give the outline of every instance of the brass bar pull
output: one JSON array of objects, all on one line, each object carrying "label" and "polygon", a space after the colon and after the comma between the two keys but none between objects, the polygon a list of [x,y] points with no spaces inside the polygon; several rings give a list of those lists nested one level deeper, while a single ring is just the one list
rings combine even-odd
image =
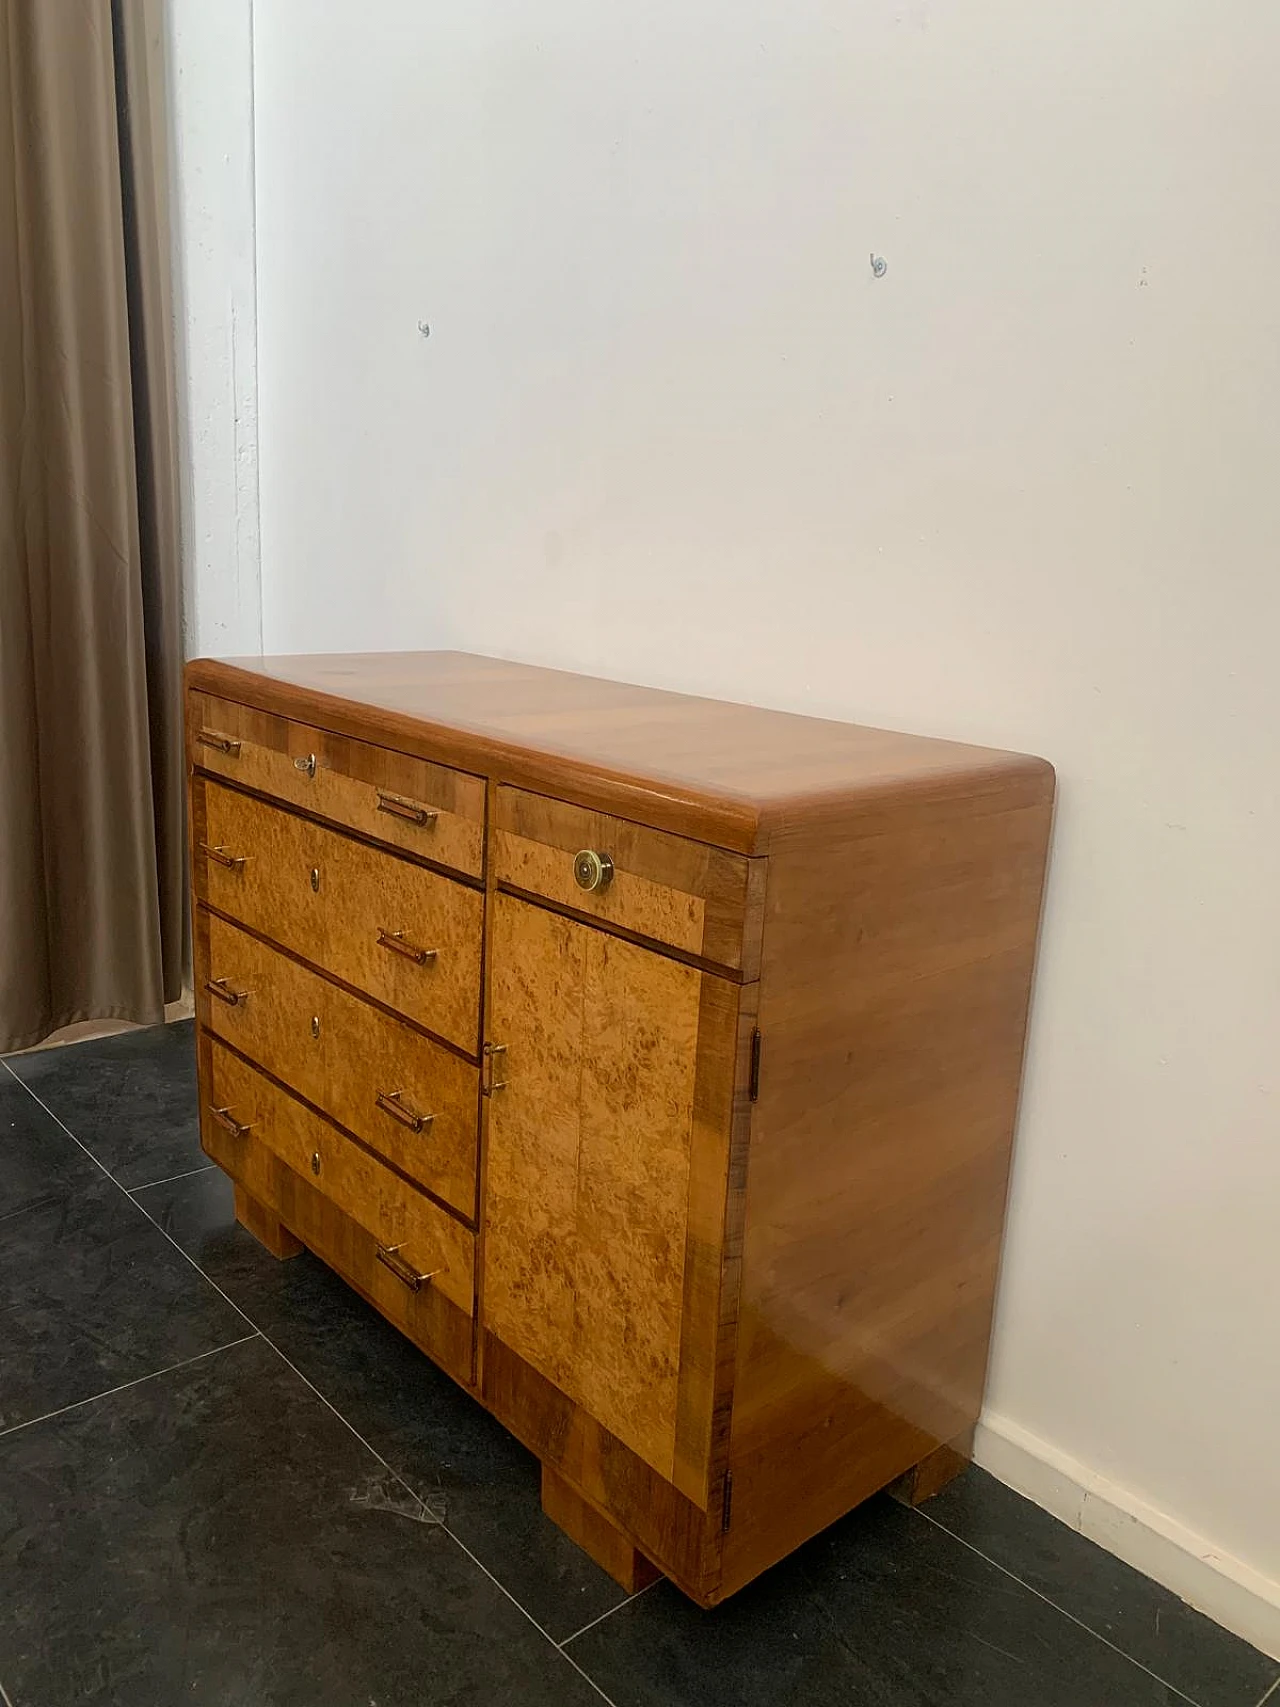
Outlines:
[{"label": "brass bar pull", "polygon": [[229,1106],[217,1107],[210,1106],[210,1111],[216,1120],[233,1136],[240,1137],[249,1132],[252,1123],[243,1123],[236,1120]]},{"label": "brass bar pull", "polygon": [[195,744],[207,747],[228,756],[234,757],[239,755],[241,748],[241,741],[215,731],[202,729],[195,734],[194,739]]},{"label": "brass bar pull", "polygon": [[507,1087],[508,1081],[495,1079],[494,1074],[494,1057],[506,1053],[508,1046],[490,1043],[485,1043],[483,1053],[488,1073],[482,1073],[482,1094],[489,1098],[496,1092]]},{"label": "brass bar pull", "polygon": [[251,992],[247,989],[239,991],[231,989],[226,978],[211,978],[205,982],[204,988],[211,995],[230,1006],[234,1007],[246,1003]]},{"label": "brass bar pull", "polygon": [[404,1100],[403,1093],[399,1090],[391,1092],[378,1091],[375,1098],[375,1105],[415,1133],[420,1133],[432,1124],[434,1117],[431,1113],[421,1114],[411,1104]]},{"label": "brass bar pull", "polygon": [[242,872],[245,862],[245,856],[235,856],[219,845],[211,845],[201,841],[199,845],[201,851],[218,864],[228,869]]},{"label": "brass bar pull", "polygon": [[391,931],[379,929],[377,939],[378,945],[389,949],[407,958],[420,965],[434,961],[437,957],[438,950],[419,947],[406,939],[403,931]]},{"label": "brass bar pull", "polygon": [[417,1292],[425,1282],[429,1281],[442,1270],[420,1271],[399,1255],[403,1245],[387,1246],[378,1245],[376,1249],[377,1260],[387,1268],[412,1291]]},{"label": "brass bar pull", "polygon": [[436,811],[412,799],[377,788],[378,802],[377,811],[386,813],[424,827],[431,826],[436,822],[438,815]]}]

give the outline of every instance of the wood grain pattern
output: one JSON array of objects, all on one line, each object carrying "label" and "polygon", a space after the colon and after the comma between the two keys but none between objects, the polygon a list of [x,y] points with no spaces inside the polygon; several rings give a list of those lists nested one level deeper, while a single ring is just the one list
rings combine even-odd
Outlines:
[{"label": "wood grain pattern", "polygon": [[[604,814],[504,786],[497,791],[493,837],[495,864],[499,881],[696,956],[744,972],[749,979],[757,976],[765,864],[681,837],[675,837]],[[574,879],[573,856],[584,847],[609,854],[615,867],[611,882],[599,892],[583,890]]]},{"label": "wood grain pattern", "polygon": [[[189,696],[189,757],[192,765],[403,850],[479,878],[483,871],[485,779],[234,702],[195,692]],[[420,804],[436,816],[422,825],[392,809],[398,800]],[[223,752],[215,742],[223,739],[235,750]]]},{"label": "wood grain pattern", "polygon": [[501,1065],[506,1084],[490,1108],[485,1215],[484,1317],[487,1327],[584,1407],[617,1437],[696,1500],[706,1504],[715,1362],[715,1299],[681,1355],[687,1254],[694,1250],[696,1295],[717,1290],[736,1025],[737,989],[691,968],[502,894],[495,899],[490,1031],[507,1048]]},{"label": "wood grain pattern", "polygon": [[692,1125],[690,1130],[679,1373],[672,1478],[676,1486],[705,1510],[718,1497],[728,1460],[728,1431],[738,1299],[736,1253],[740,1248],[745,1199],[745,1147],[749,1125],[748,1085],[751,1038],[758,996],[757,986],[738,987],[716,976],[703,976],[700,983]]},{"label": "wood grain pattern", "polygon": [[[450,878],[361,843],[239,791],[197,777],[192,793],[195,843],[225,848],[245,863],[234,871],[197,850],[195,870],[197,897],[274,940],[475,1055],[478,1043],[483,894]],[[382,932],[401,932],[408,943],[436,952],[436,959],[420,965],[380,943]]]},{"label": "wood grain pattern", "polygon": [[270,1150],[296,1174],[316,1180],[335,1207],[367,1230],[385,1250],[399,1250],[403,1264],[432,1279],[428,1283],[466,1313],[474,1309],[474,1237],[459,1222],[217,1041],[210,1039],[201,1120],[206,1149],[226,1125],[213,1110],[228,1109],[230,1119],[246,1129],[256,1144]]},{"label": "wood grain pattern", "polygon": [[601,1513],[555,1471],[544,1465],[541,1474],[541,1501],[543,1512],[564,1531],[629,1594],[635,1594],[658,1579],[662,1573],[637,1550],[611,1520]]},{"label": "wood grain pattern", "polygon": [[407,652],[195,661],[188,666],[188,684],[204,691],[491,777],[742,853],[768,853],[773,832],[830,804],[843,812],[855,798],[871,809],[877,801],[971,794],[980,775],[1006,799],[1011,782],[1025,774],[1025,759],[995,750],[657,690],[457,652]]},{"label": "wood grain pattern", "polygon": [[599,1422],[498,1339],[482,1330],[483,1401],[504,1424],[545,1465],[550,1465],[603,1514],[689,1596],[705,1607],[717,1602],[721,1537],[720,1512],[705,1512],[607,1430]]},{"label": "wood grain pattern", "polygon": [[[248,1199],[279,1220],[304,1246],[333,1268],[393,1324],[461,1384],[473,1386],[475,1333],[473,1313],[461,1309],[431,1285],[412,1292],[377,1260],[377,1240],[307,1180],[292,1172],[279,1157],[248,1134],[236,1137],[217,1124],[209,1124],[201,1135],[209,1157],[226,1171]],[[212,1041],[204,1036],[200,1042],[201,1083],[207,1082]]]},{"label": "wood grain pattern", "polygon": [[752,1127],[732,1431],[733,1525],[726,1539],[725,1587],[734,1589],[785,1551],[973,1425],[981,1405],[1052,801],[1052,774],[1031,760],[1041,799],[1028,807],[1020,784],[1002,807],[983,782],[969,799],[902,800],[896,822],[867,835],[861,814],[794,827],[771,858],[761,986],[762,1067]]},{"label": "wood grain pattern", "polygon": [[677,1418],[674,1481],[708,1510],[722,1510],[729,1459],[751,1112],[750,1088],[753,1039],[756,1026],[760,986],[752,984],[735,991],[736,1025],[727,1005],[726,986],[717,978],[703,983],[698,1077],[695,1089],[695,1129],[692,1147],[686,1249],[680,1399]]},{"label": "wood grain pattern", "polygon": [[[475,1221],[479,1075],[476,1067],[201,906],[196,913],[196,1003],[202,1025],[240,1050],[467,1218]],[[432,1117],[424,1131],[414,1132],[377,1098],[399,1092],[399,1106]]]},{"label": "wood grain pattern", "polygon": [[278,1260],[286,1260],[300,1254],[304,1248],[303,1243],[288,1230],[274,1213],[248,1194],[239,1184],[234,1187],[234,1207],[237,1221],[248,1231]]}]

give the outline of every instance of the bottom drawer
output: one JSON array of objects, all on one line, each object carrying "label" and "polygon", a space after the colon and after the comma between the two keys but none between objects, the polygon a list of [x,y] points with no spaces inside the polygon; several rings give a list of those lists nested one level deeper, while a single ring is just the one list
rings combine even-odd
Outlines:
[{"label": "bottom drawer", "polygon": [[[206,1034],[201,1045],[201,1122],[203,1147],[261,1201],[256,1185],[276,1172],[263,1164],[267,1152],[370,1236],[375,1259],[393,1285],[412,1294],[432,1290],[470,1318],[474,1313],[474,1236],[436,1204]],[[297,1236],[308,1242],[304,1228],[294,1225],[281,1203],[268,1203]]]}]

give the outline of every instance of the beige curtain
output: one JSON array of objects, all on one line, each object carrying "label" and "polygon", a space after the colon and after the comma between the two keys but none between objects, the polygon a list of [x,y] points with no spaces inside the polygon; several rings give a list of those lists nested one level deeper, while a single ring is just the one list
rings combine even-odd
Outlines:
[{"label": "beige curtain", "polygon": [[160,0],[0,0],[0,1050],[26,1046],[73,1020],[108,1017],[155,1021],[180,993],[184,960],[180,593]]}]

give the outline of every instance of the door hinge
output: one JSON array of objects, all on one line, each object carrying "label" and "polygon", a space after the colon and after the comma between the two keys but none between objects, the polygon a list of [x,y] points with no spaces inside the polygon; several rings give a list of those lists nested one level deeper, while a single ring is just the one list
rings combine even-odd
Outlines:
[{"label": "door hinge", "polygon": [[728,1532],[731,1523],[733,1482],[731,1470],[725,1474],[722,1516],[722,1532]]},{"label": "door hinge", "polygon": [[761,1054],[761,1033],[757,1027],[752,1033],[750,1047],[750,1057],[748,1091],[748,1097],[751,1102],[758,1101]]}]

